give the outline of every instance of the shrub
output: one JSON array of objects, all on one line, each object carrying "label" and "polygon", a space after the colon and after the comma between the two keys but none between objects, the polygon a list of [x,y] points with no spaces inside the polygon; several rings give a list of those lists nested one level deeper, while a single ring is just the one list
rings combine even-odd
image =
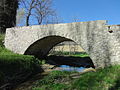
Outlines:
[{"label": "shrub", "polygon": [[4,47],[4,39],[5,35],[4,34],[0,34],[0,46]]}]

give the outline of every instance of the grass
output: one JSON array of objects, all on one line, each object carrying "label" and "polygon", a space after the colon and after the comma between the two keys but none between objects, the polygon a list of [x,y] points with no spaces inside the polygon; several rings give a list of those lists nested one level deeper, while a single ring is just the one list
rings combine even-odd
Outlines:
[{"label": "grass", "polygon": [[45,77],[41,80],[40,79],[32,89],[33,90],[62,90],[64,88],[66,90],[68,90],[68,86],[67,86],[64,84],[66,80],[69,81],[70,81],[70,76],[69,75],[75,72],[70,72],[64,71],[60,72],[62,71],[52,71],[49,75]]},{"label": "grass", "polygon": [[90,56],[86,53],[76,53],[78,54],[74,54],[71,56],[78,57],[88,57]]},{"label": "grass", "polygon": [[3,42],[4,44],[4,39],[5,35],[4,34],[0,34],[0,46],[4,47]]},{"label": "grass", "polygon": [[9,50],[6,49],[3,44],[4,36],[5,35],[0,35],[0,85],[5,82],[10,80],[7,79],[12,78],[16,79],[14,78],[20,75],[21,74],[25,74],[23,75],[27,74],[26,75],[31,73],[32,74],[37,72],[41,70],[40,67],[38,60],[38,59],[35,58],[35,57],[27,55],[23,55],[17,54],[14,53]]},{"label": "grass", "polygon": [[35,57],[27,55],[21,55],[13,53],[10,51],[4,48],[2,50],[1,48],[0,55],[0,84],[5,83],[2,81],[10,81],[7,79],[11,78],[10,80],[14,81],[12,79],[12,77],[15,81],[17,79],[14,77],[19,77],[17,76],[22,75],[26,76],[30,74],[31,75],[35,73],[40,72],[41,70],[40,66],[38,62],[38,58],[37,60]]},{"label": "grass", "polygon": [[[108,89],[114,90],[118,90],[119,87],[119,90],[120,90],[120,83],[115,83],[119,81],[120,81],[120,75],[119,77],[120,70],[120,66],[112,66],[110,67],[106,67],[108,68],[98,70],[96,73],[88,73],[81,76],[82,77],[76,80],[72,83],[72,87],[71,87],[72,89],[89,90],[87,89],[94,90],[110,90]],[[116,84],[119,84],[119,86],[116,86]]]},{"label": "grass", "polygon": [[74,79],[72,79],[70,75],[74,72],[66,72],[56,71],[52,72],[47,76],[43,78],[44,79],[38,81],[34,86],[32,90],[120,90],[120,74],[119,76],[120,70],[120,65],[118,65],[114,66],[107,67],[104,69],[100,69],[96,71],[98,72],[91,72],[83,74],[78,78]]},{"label": "grass", "polygon": [[72,53],[68,52],[64,52],[58,51],[53,51],[55,52],[49,55],[55,54],[53,55],[61,55],[59,56],[64,55],[62,56],[66,55],[78,57],[89,57],[89,55],[85,52],[70,52]]}]

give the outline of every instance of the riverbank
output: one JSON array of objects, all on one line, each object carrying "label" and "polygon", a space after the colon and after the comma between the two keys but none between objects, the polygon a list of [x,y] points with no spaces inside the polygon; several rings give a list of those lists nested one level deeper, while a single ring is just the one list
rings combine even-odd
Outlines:
[{"label": "riverbank", "polygon": [[[55,71],[51,72],[48,76],[44,77],[43,79],[38,81],[36,85],[33,86],[32,90],[119,90],[120,88],[120,77],[119,72],[120,74],[120,66],[109,66],[111,67],[107,67],[104,69],[100,69],[95,72],[90,72],[82,74],[75,72],[67,72]],[[74,74],[77,77],[78,75],[78,78],[77,78],[73,78]]]},{"label": "riverbank", "polygon": [[[76,72],[60,71],[52,71],[46,74],[41,78],[40,77],[39,75],[37,76],[35,76],[37,79],[36,81],[33,77],[32,80],[33,80],[32,82],[34,83],[32,83],[28,81],[26,83],[22,84],[14,90],[120,90],[120,74],[119,76],[120,70],[120,65],[116,65],[118,66],[113,66],[107,67],[103,69],[99,69],[95,71],[90,70],[86,70],[86,72],[82,73]],[[36,77],[38,77],[41,79],[39,79]]]},{"label": "riverbank", "polygon": [[0,35],[0,90],[12,90],[15,86],[20,84],[21,83],[25,81],[31,77],[38,73],[43,72],[43,71],[38,61],[35,57],[27,55],[24,55],[16,54],[6,49],[3,44],[4,39],[4,35]]}]

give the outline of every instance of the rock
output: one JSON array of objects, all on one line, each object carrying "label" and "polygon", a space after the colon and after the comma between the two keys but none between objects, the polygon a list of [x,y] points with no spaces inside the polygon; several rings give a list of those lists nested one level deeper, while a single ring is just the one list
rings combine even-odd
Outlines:
[{"label": "rock", "polygon": [[90,72],[96,72],[96,69],[92,68],[86,68],[88,69],[84,69],[83,72],[83,73]]}]

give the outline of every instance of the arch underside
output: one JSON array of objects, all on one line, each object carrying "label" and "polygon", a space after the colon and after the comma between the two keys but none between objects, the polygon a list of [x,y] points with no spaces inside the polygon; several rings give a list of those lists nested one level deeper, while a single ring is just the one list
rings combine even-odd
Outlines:
[{"label": "arch underside", "polygon": [[29,46],[27,50],[26,50],[24,54],[27,55],[34,55],[34,56],[39,58],[42,57],[46,56],[53,47],[58,44],[65,41],[73,41],[73,40],[65,38],[66,37],[54,36],[50,36],[43,38],[35,42],[31,45]]},{"label": "arch underside", "polygon": [[[65,41],[70,41],[75,42],[72,40],[64,37],[58,36],[50,36],[43,38],[35,42],[31,45],[30,45],[24,54],[27,55],[33,55],[38,58],[44,58],[45,60],[45,58],[51,49],[58,44]],[[72,62],[78,59],[79,58],[79,60],[78,60],[80,64],[81,62],[82,66],[84,64],[90,64],[90,66],[94,67],[92,60],[91,61],[90,57],[88,57],[84,58],[84,61],[83,59],[83,58],[82,58],[78,57],[78,58],[76,57],[77,58],[73,57],[69,57],[70,60],[72,60]],[[62,57],[59,57],[59,59],[57,59],[59,62],[64,62],[63,65],[65,62],[65,60],[63,61],[64,60],[60,61],[62,60],[58,60]],[[66,65],[68,64],[67,62]]]}]

